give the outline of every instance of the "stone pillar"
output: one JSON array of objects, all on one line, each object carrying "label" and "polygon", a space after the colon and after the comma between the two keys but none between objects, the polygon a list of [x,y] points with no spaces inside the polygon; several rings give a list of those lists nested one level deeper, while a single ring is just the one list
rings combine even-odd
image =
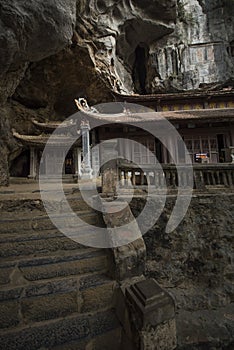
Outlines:
[{"label": "stone pillar", "polygon": [[36,152],[34,147],[30,147],[30,173],[28,177],[33,179],[36,178],[37,172],[37,168],[36,170],[37,165]]},{"label": "stone pillar", "polygon": [[199,190],[203,190],[205,189],[204,176],[203,178],[202,168],[201,170],[197,169],[195,169],[194,172],[194,176],[195,188]]},{"label": "stone pillar", "polygon": [[133,344],[131,349],[138,350],[146,350],[150,349],[171,350],[175,349],[177,345],[176,334],[175,311],[175,306],[174,301],[170,295],[158,285],[154,279],[146,279],[131,285],[130,287],[126,288],[126,302],[128,313],[128,320],[124,320],[130,324],[124,328],[129,330],[127,335],[130,341],[131,342],[126,342],[129,350],[129,344]]},{"label": "stone pillar", "polygon": [[99,172],[100,168],[99,150],[99,148],[94,148],[92,151],[92,165],[93,173],[94,177],[98,177]]},{"label": "stone pillar", "polygon": [[81,124],[82,141],[83,159],[81,174],[81,179],[92,179],[92,172],[90,156],[90,147],[89,143],[90,141],[89,134],[90,126],[88,121],[82,121]]},{"label": "stone pillar", "polygon": [[101,155],[101,164],[103,164],[101,169],[102,173],[102,193],[108,196],[115,196],[116,194],[116,188],[118,179],[117,172],[117,160],[118,156],[117,145],[117,140],[113,139],[114,140],[108,140],[102,143],[101,152],[100,157]]},{"label": "stone pillar", "polygon": [[74,166],[74,174],[77,179],[78,177],[78,152],[77,148],[74,148],[73,152]]}]

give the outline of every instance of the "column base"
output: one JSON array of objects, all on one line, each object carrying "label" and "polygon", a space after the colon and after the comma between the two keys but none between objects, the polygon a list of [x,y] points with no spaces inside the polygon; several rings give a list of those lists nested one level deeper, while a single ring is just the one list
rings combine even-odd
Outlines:
[{"label": "column base", "polygon": [[93,179],[93,175],[89,173],[83,173],[82,175],[81,173],[80,179],[83,180],[92,180]]}]

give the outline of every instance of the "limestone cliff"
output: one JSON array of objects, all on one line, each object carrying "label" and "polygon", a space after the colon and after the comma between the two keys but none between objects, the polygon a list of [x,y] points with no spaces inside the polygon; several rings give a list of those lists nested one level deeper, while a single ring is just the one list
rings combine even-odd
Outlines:
[{"label": "limestone cliff", "polygon": [[233,62],[234,58],[234,35],[233,24],[234,0],[96,0],[84,1],[68,0],[28,1],[24,0],[0,1],[0,121],[1,129],[0,152],[0,184],[7,184],[9,164],[21,149],[12,136],[11,130],[13,126],[22,131],[31,132],[30,117],[53,118],[64,118],[75,111],[74,98],[78,96],[86,96],[92,104],[112,100],[111,89],[127,93],[135,92],[148,93],[188,90],[227,81],[234,76]]}]

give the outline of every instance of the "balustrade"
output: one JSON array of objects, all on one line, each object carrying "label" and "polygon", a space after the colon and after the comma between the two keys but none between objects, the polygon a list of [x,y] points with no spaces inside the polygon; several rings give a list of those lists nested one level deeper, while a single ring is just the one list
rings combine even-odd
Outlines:
[{"label": "balustrade", "polygon": [[[142,166],[142,169],[132,163],[118,162],[118,174],[120,185],[120,187],[137,186],[143,186],[148,184],[157,188],[177,189],[179,187],[185,188],[193,184],[194,189],[206,189],[215,187],[228,188],[234,188],[234,164],[193,164],[193,173],[185,164],[174,166],[176,165],[163,164],[160,169],[160,165],[146,165]],[[194,179],[190,179],[192,175]]]}]

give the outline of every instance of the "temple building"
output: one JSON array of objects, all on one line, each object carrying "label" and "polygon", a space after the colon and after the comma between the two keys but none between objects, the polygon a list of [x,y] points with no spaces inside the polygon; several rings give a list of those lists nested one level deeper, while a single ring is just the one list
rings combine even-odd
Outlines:
[{"label": "temple building", "polygon": [[[13,130],[13,134],[16,139],[22,143],[23,147],[23,154],[28,154],[28,158],[25,160],[29,162],[28,170],[28,174],[25,175],[33,179],[37,178],[39,174],[39,166],[40,168],[40,174],[47,176],[57,176],[57,171],[62,161],[63,165],[63,174],[64,178],[72,179],[74,177],[78,177],[81,161],[81,147],[78,142],[75,142],[67,154],[64,154],[64,147],[74,139],[74,127],[76,131],[76,123],[70,123],[52,122],[42,123],[35,120],[32,120],[33,125],[42,133],[39,135],[23,135]],[[43,157],[43,151],[51,135],[56,130],[57,130],[56,134],[50,142],[46,153]]]},{"label": "temple building", "polygon": [[[80,113],[78,121],[65,123],[53,122],[41,123],[35,120],[31,121],[41,132],[40,136],[24,135],[14,132],[14,136],[23,144],[24,148],[30,151],[29,168],[27,176],[34,178],[38,177],[41,154],[51,134],[57,127],[59,131],[54,139],[51,152],[47,152],[46,159],[42,159],[41,174],[56,176],[56,169],[50,164],[55,163],[59,165],[63,162],[63,173],[65,177],[75,178],[82,177],[91,177],[91,167],[94,175],[98,174],[100,165],[103,161],[97,151],[89,153],[89,149],[102,141],[121,137],[122,141],[117,145],[120,156],[127,159],[131,154],[131,159],[138,164],[153,164],[152,153],[156,155],[159,162],[163,164],[169,164],[173,163],[172,157],[166,148],[162,139],[175,150],[175,159],[178,164],[188,162],[187,155],[181,151],[181,139],[172,138],[167,132],[161,135],[161,141],[143,129],[146,124],[150,128],[156,128],[164,118],[170,122],[178,132],[186,146],[193,163],[207,163],[212,164],[232,162],[234,147],[234,89],[207,92],[147,95],[121,95],[115,92],[115,98],[123,109],[115,114],[100,111],[88,105],[85,99],[81,98],[76,102]],[[152,108],[153,114],[142,108],[142,112],[138,110],[134,111],[125,108],[128,102]],[[69,144],[76,139],[66,156],[62,150],[64,145]],[[137,141],[146,146],[143,151],[138,149],[137,144],[132,144],[129,139]],[[88,153],[89,164],[83,159]],[[56,163],[50,160],[56,158]],[[82,136],[77,139],[79,132]]]}]

